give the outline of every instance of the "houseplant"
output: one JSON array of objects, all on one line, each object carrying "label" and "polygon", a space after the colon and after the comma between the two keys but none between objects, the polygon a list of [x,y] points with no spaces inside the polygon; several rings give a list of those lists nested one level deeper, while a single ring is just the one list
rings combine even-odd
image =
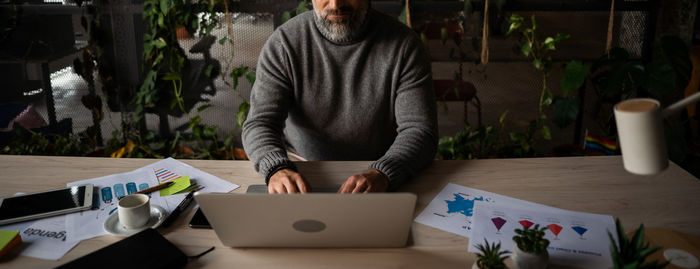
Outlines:
[{"label": "houseplant", "polygon": [[539,224],[537,224],[531,229],[527,227],[523,229],[515,229],[516,236],[513,237],[513,241],[517,244],[514,246],[512,258],[517,267],[521,269],[527,269],[546,268],[549,256],[548,253],[547,248],[550,242],[544,238],[546,227],[539,228]]},{"label": "houseplant", "polygon": [[631,240],[628,238],[618,218],[616,221],[616,232],[619,243],[618,245],[612,235],[608,232],[611,244],[611,254],[613,265],[615,269],[635,269],[639,268],[652,269],[663,268],[670,262],[659,263],[657,260],[645,263],[645,259],[652,254],[660,249],[660,247],[650,247],[649,243],[644,244],[644,226],[642,223],[633,235]]},{"label": "houseplant", "polygon": [[501,251],[500,248],[501,246],[500,241],[498,244],[494,243],[489,244],[488,240],[484,239],[485,243],[484,245],[480,244],[477,244],[476,247],[481,253],[477,253],[477,259],[473,265],[472,264],[472,269],[500,269],[507,268],[503,261],[507,258],[506,254],[511,253],[508,251]]}]

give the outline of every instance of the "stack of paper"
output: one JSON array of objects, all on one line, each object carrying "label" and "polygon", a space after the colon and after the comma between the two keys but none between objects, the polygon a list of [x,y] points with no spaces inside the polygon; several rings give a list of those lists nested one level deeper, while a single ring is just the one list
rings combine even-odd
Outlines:
[{"label": "stack of paper", "polygon": [[589,268],[608,268],[612,266],[609,249],[610,242],[608,236],[608,230],[615,236],[615,225],[612,216],[584,213],[564,210],[479,190],[453,184],[448,184],[433,200],[416,219],[417,222],[470,238],[469,252],[478,252],[474,245],[483,243],[485,238],[490,242],[500,242],[503,250],[512,250],[514,243],[511,238],[515,235],[514,229],[531,228],[536,225],[547,228],[545,236],[550,242],[548,249],[551,264],[557,264]]},{"label": "stack of paper", "polygon": [[129,172],[67,183],[68,187],[89,183],[93,184],[95,188],[94,203],[97,209],[15,224],[0,227],[0,230],[17,230],[27,246],[19,254],[36,258],[58,260],[82,240],[108,234],[103,228],[104,221],[112,214],[116,212],[118,198],[163,183],[173,181],[177,182],[160,192],[148,194],[151,198],[151,204],[161,206],[169,212],[173,211],[186,195],[188,190],[195,187],[203,187],[203,191],[230,192],[239,186],[171,158],[168,158]]}]

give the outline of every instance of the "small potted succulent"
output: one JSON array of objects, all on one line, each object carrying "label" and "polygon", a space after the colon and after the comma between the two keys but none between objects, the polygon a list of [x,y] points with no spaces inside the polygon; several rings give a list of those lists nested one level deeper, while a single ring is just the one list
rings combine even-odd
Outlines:
[{"label": "small potted succulent", "polygon": [[618,218],[616,221],[616,231],[619,241],[619,245],[617,244],[612,235],[608,232],[611,243],[611,254],[613,265],[615,269],[635,269],[639,268],[652,269],[660,269],[665,267],[669,262],[660,263],[656,260],[646,263],[645,264],[645,259],[652,254],[660,249],[660,247],[655,247],[651,248],[649,243],[644,244],[644,226],[642,223],[633,235],[631,241],[626,235],[626,234]]},{"label": "small potted succulent", "polygon": [[521,269],[533,269],[546,268],[547,266],[549,257],[547,249],[548,248],[550,241],[544,238],[546,227],[540,229],[538,224],[531,229],[527,227],[523,229],[515,229],[516,236],[513,237],[513,241],[517,244],[514,246],[512,258],[517,267]]},{"label": "small potted succulent", "polygon": [[510,253],[509,251],[501,251],[500,248],[501,246],[500,241],[498,244],[494,243],[490,244],[487,239],[483,239],[485,240],[485,245],[477,244],[476,247],[481,253],[477,253],[477,259],[473,265],[472,264],[472,269],[502,269],[507,268],[504,262],[504,260],[508,257],[503,255]]}]

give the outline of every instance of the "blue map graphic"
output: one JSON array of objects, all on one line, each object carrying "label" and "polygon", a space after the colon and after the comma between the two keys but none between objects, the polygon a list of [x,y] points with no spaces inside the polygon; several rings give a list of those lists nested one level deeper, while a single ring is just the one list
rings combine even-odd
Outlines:
[{"label": "blue map graphic", "polygon": [[460,213],[470,218],[473,214],[474,201],[484,201],[484,198],[482,197],[475,198],[472,200],[465,199],[462,195],[455,193],[454,196],[455,200],[444,200],[447,204],[448,208],[447,213]]}]

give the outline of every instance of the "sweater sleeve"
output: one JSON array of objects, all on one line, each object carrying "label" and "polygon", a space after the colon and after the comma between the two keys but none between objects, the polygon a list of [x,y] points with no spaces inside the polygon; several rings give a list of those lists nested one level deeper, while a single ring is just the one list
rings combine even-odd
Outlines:
[{"label": "sweater sleeve", "polygon": [[254,164],[255,168],[264,179],[268,176],[269,172],[282,165],[294,167],[293,163],[288,159],[283,140],[283,130],[289,107],[293,99],[292,87],[288,73],[289,64],[279,32],[275,32],[267,41],[261,52],[256,71],[256,80],[251,91],[250,102],[251,106],[246,120],[242,127],[242,143],[249,158]]},{"label": "sweater sleeve", "polygon": [[394,112],[397,124],[397,136],[387,152],[379,159],[370,165],[370,168],[377,169],[389,177],[389,191],[396,190],[400,185],[413,176],[433,160],[437,149],[438,137],[436,104],[434,98],[433,88],[430,64],[428,55],[418,38],[413,35],[405,43],[403,57],[400,63],[400,77],[396,95]]}]

